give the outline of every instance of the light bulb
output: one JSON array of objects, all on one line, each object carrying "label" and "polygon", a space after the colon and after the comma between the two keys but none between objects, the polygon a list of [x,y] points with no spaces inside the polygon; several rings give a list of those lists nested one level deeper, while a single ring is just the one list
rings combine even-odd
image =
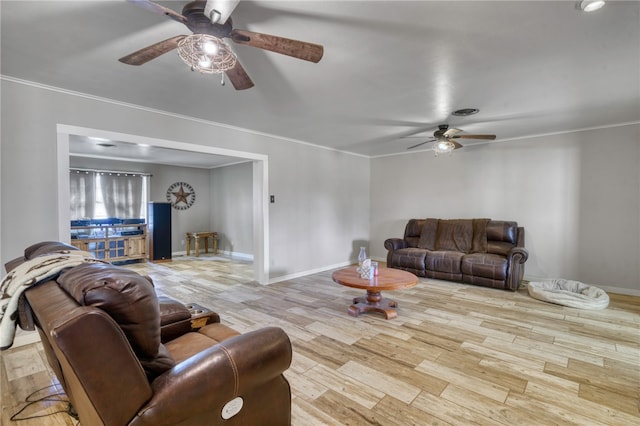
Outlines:
[{"label": "light bulb", "polygon": [[446,141],[439,141],[437,145],[437,149],[441,151],[448,151],[450,148],[450,146],[448,142]]},{"label": "light bulb", "polygon": [[211,66],[212,62],[210,58],[206,56],[204,56],[199,60],[198,65],[203,68],[207,68]]},{"label": "light bulb", "polygon": [[591,12],[597,10],[601,8],[605,5],[605,1],[603,0],[586,0],[582,1],[581,6],[582,10],[586,12]]},{"label": "light bulb", "polygon": [[218,52],[218,47],[216,43],[210,41],[206,41],[205,43],[204,41],[202,48],[204,52],[208,55],[214,55]]}]

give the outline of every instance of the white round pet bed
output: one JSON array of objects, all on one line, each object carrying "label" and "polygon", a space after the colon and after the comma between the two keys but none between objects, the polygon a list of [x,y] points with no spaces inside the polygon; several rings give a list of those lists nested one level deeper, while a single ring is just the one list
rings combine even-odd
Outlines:
[{"label": "white round pet bed", "polygon": [[609,297],[605,291],[596,287],[587,285],[581,282],[562,279],[552,279],[539,282],[529,282],[527,287],[530,296],[537,299],[548,302],[581,309],[603,309],[607,307],[609,303]]}]

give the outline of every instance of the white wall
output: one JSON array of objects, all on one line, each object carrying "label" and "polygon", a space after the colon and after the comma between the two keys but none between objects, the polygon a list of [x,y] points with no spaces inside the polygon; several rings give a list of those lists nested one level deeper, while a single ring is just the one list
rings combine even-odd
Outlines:
[{"label": "white wall", "polygon": [[407,219],[412,218],[463,218],[484,217],[516,221],[525,228],[526,244],[530,256],[525,266],[525,279],[562,278],[577,280],[616,292],[640,295],[640,124],[593,130],[467,147],[447,156],[434,157],[431,151],[373,159],[371,168],[372,180],[371,239],[373,257],[386,258],[383,242],[387,237],[402,237]]},{"label": "white wall", "polygon": [[192,186],[196,194],[195,202],[190,208],[185,210],[171,209],[172,240],[171,253],[180,253],[186,251],[186,232],[210,231],[209,210],[211,204],[211,199],[209,183],[209,170],[204,169],[158,165],[153,165],[149,170],[152,175],[150,189],[150,201],[161,202],[167,202],[166,192],[170,185],[176,182],[186,182]]},{"label": "white wall", "polygon": [[1,79],[2,154],[0,170],[1,206],[0,218],[2,231],[0,246],[0,256],[3,262],[21,254],[26,245],[43,240],[58,239],[57,182],[58,175],[57,154],[57,124],[100,130],[260,154],[268,156],[269,192],[276,195],[276,202],[269,210],[269,280],[273,281],[345,264],[356,258],[353,252],[354,241],[369,237],[369,159],[217,125],[213,123],[158,112],[100,99]]},{"label": "white wall", "polygon": [[[275,195],[275,203],[270,205],[271,227],[287,231],[282,233],[270,231],[271,248],[278,248],[278,256],[271,256],[271,266],[272,276],[295,276],[290,265],[324,265],[343,266],[345,261],[357,261],[357,248],[363,240],[369,241],[369,178],[369,159],[347,155],[333,151],[310,150],[305,145],[293,144],[287,147],[283,173],[274,174],[270,181],[269,195]],[[270,164],[270,169],[281,167]]]},{"label": "white wall", "polygon": [[209,220],[212,230],[218,233],[219,250],[233,256],[249,260],[253,258],[252,191],[253,166],[250,161],[244,163],[215,168],[209,171],[211,194],[211,207],[209,211]]}]

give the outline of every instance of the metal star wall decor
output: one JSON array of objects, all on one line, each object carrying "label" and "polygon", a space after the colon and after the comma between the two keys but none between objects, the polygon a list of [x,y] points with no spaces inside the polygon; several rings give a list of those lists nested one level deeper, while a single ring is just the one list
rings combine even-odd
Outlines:
[{"label": "metal star wall decor", "polygon": [[169,187],[166,194],[167,199],[172,205],[175,209],[180,210],[186,210],[194,204],[195,200],[195,192],[192,186],[185,182],[176,182]]}]

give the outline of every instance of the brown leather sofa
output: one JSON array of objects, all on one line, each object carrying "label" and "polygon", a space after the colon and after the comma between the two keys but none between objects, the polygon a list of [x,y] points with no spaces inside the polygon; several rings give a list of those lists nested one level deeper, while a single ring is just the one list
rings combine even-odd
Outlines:
[{"label": "brown leather sofa", "polygon": [[[218,314],[206,315],[208,324],[196,329],[191,326],[191,314],[186,306],[165,297],[159,302],[151,280],[125,268],[109,264],[87,263],[64,270],[54,279],[33,286],[24,292],[19,315],[19,326],[28,329],[33,323],[39,333],[50,365],[58,378],[83,425],[289,425],[291,421],[291,387],[282,373],[291,365],[292,350],[289,338],[281,328],[269,327],[242,334],[220,323]],[[7,262],[7,270],[13,269],[23,261],[51,251],[74,249],[62,243],[47,242],[27,248],[24,257]]]},{"label": "brown leather sofa", "polygon": [[524,264],[529,256],[524,246],[524,228],[518,226],[516,222],[485,219],[429,219],[410,219],[405,227],[404,238],[388,238],[383,245],[388,250],[386,266],[409,271],[421,277],[440,279],[517,291],[524,274]]}]

